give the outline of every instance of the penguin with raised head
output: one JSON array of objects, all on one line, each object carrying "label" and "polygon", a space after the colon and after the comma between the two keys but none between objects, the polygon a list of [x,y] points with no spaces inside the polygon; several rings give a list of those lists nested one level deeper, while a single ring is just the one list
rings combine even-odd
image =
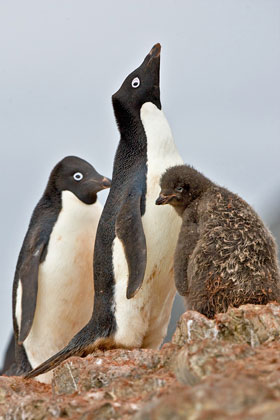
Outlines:
[{"label": "penguin with raised head", "polygon": [[173,140],[170,128],[161,108],[159,78],[161,44],[156,44],[139,67],[126,78],[121,87],[112,97],[114,112],[121,137],[115,157],[111,189],[102,214],[97,232],[94,255],[94,279],[95,291],[93,315],[86,327],[77,334],[63,350],[26,376],[30,378],[51,369],[72,355],[83,356],[94,351],[96,347],[159,348],[166,333],[175,294],[175,287],[172,273],[173,269],[173,256],[181,223],[180,218],[172,207],[158,208],[154,203],[159,193],[159,182],[161,174],[166,168],[182,162]]},{"label": "penguin with raised head", "polygon": [[187,165],[170,167],[163,175],[160,182],[161,186],[161,192],[156,202],[157,205],[170,204],[182,218],[182,225],[177,244],[174,261],[175,282],[178,292],[185,297],[187,309],[195,310],[211,318],[218,312],[226,312],[229,306],[237,307],[244,304],[265,304],[271,301],[280,301],[280,274],[277,256],[277,248],[273,237],[254,210],[241,198],[224,188],[218,186],[193,168]]},{"label": "penguin with raised head", "polygon": [[[97,193],[101,190],[110,186],[110,180],[101,175],[86,161],[77,157],[69,156],[60,161],[52,171],[45,192],[35,208],[23,243],[17,263],[13,287],[13,318],[15,341],[16,364],[6,374],[21,374],[30,370],[63,348],[69,341],[89,320],[92,314],[94,289],[92,264],[94,244],[97,227],[102,210],[101,206],[97,199]],[[47,383],[50,378],[50,373],[38,379]]]}]

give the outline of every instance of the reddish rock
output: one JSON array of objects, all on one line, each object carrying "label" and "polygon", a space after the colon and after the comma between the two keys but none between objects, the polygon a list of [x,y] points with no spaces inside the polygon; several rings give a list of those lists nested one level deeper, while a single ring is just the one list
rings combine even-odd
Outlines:
[{"label": "reddish rock", "polygon": [[122,419],[155,420],[168,419],[219,420],[223,419],[248,420],[275,420],[280,418],[280,306],[273,304],[263,306],[246,305],[237,309],[231,309],[225,314],[218,314],[214,320],[209,320],[200,314],[190,311],[182,315],[171,343],[165,344],[161,350],[136,349],[131,351],[121,349],[104,352],[98,351],[85,358],[72,357],[55,369],[52,385],[41,384],[36,381],[13,377],[0,377],[0,418],[5,420],[70,418],[75,419]]},{"label": "reddish rock", "polygon": [[245,305],[238,308],[230,308],[227,313],[216,315],[215,319],[219,332],[219,336],[226,340],[238,343],[247,343],[254,347],[267,341],[279,339],[280,329],[280,306],[274,302],[267,305]]},{"label": "reddish rock", "polygon": [[214,320],[209,319],[203,315],[195,311],[186,311],[180,318],[177,324],[177,327],[174,334],[172,338],[172,343],[181,346],[188,343],[192,341],[200,341],[208,338],[216,340],[219,332],[216,324]]},{"label": "reddish rock", "polygon": [[172,339],[172,343],[176,344],[181,346],[193,340],[198,341],[208,338],[215,340],[224,340],[236,343],[247,343],[254,347],[268,340],[279,339],[280,329],[280,306],[274,302],[266,305],[244,305],[238,308],[231,308],[225,313],[217,314],[214,320],[210,320],[203,315],[194,311],[188,311],[181,316],[176,330]]},{"label": "reddish rock", "polygon": [[267,409],[266,414],[275,410],[277,404],[280,409],[280,402],[274,394],[273,390],[261,383],[242,374],[232,377],[226,377],[222,375],[213,375],[201,383],[194,387],[175,388],[171,394],[149,404],[140,411],[134,418],[138,420],[164,420],[170,419],[175,420],[188,419],[200,420],[233,419],[249,419],[250,410],[254,408],[256,416],[258,415],[257,405],[267,404]]}]

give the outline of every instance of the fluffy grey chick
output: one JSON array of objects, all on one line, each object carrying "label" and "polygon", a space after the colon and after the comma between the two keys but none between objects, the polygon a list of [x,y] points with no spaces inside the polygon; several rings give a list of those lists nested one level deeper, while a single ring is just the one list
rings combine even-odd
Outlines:
[{"label": "fluffy grey chick", "polygon": [[219,312],[225,312],[229,306],[237,307],[243,304],[251,303],[256,304],[265,304],[271,301],[280,301],[280,273],[277,260],[277,248],[272,235],[252,208],[242,199],[226,189],[216,185],[193,168],[187,165],[180,165],[168,169],[160,179],[161,192],[155,204],[171,204],[182,218],[182,224],[174,259],[175,282],[179,294],[185,297],[187,308],[198,311],[210,318]]}]

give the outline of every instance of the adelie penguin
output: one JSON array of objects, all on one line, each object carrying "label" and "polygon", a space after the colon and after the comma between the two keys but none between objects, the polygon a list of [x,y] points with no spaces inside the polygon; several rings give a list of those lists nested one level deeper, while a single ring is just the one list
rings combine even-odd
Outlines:
[{"label": "adelie penguin", "polygon": [[[91,318],[93,303],[93,251],[97,225],[103,208],[97,200],[97,193],[101,190],[110,186],[110,180],[102,176],[86,161],[77,157],[70,156],[63,159],[52,170],[45,192],[35,208],[19,256],[16,269],[13,288],[13,317],[15,340],[16,364],[7,374],[21,374],[38,365],[64,347],[69,341]],[[40,381],[46,382],[50,381],[50,373],[39,378]]]},{"label": "adelie penguin", "polygon": [[99,223],[96,239],[94,257],[94,279],[95,291],[93,315],[87,326],[73,338],[66,348],[29,374],[29,378],[51,369],[70,356],[75,355],[83,356],[94,351],[96,347],[159,348],[166,333],[175,292],[173,276],[173,256],[181,223],[180,218],[172,208],[157,208],[154,203],[159,193],[159,182],[161,174],[166,168],[182,162],[173,140],[170,128],[161,108],[159,78],[161,44],[156,44],[139,67],[126,78],[121,87],[112,97],[114,112],[121,137],[115,157],[111,189]]},{"label": "adelie penguin", "polygon": [[277,258],[277,251],[274,239],[257,214],[244,200],[226,189],[216,185],[190,166],[183,165],[170,168],[163,175],[161,179],[161,192],[156,202],[157,205],[170,204],[182,218],[182,225],[176,249],[174,265],[176,287],[179,293],[185,297],[187,309],[195,310],[211,318],[218,312],[225,312],[229,306],[237,307],[243,304],[265,304],[271,301],[280,301],[280,276]]}]

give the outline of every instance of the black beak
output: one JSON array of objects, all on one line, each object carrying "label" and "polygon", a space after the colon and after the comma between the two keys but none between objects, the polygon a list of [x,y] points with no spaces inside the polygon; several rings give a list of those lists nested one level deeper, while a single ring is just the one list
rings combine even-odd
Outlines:
[{"label": "black beak", "polygon": [[168,204],[170,201],[174,196],[175,195],[171,195],[167,196],[162,194],[160,194],[155,203],[157,205],[161,205]]},{"label": "black beak", "polygon": [[[160,61],[161,45],[158,43],[154,45],[148,54],[145,58],[141,66],[139,67],[148,68],[149,66],[149,72],[151,72],[151,71],[156,74],[158,73],[157,79],[158,78],[159,79],[159,73]],[[158,79],[158,84],[159,82],[159,80]]]},{"label": "black beak", "polygon": [[102,189],[106,189],[111,187],[111,180],[108,178],[104,177],[101,182],[101,185]]},{"label": "black beak", "polygon": [[149,53],[150,58],[158,58],[160,55],[161,50],[161,46],[160,43],[158,43],[154,45]]},{"label": "black beak", "polygon": [[94,193],[98,193],[100,191],[105,189],[110,188],[111,184],[111,180],[108,178],[101,175],[96,172],[89,181],[88,184],[87,188],[91,189]]}]

